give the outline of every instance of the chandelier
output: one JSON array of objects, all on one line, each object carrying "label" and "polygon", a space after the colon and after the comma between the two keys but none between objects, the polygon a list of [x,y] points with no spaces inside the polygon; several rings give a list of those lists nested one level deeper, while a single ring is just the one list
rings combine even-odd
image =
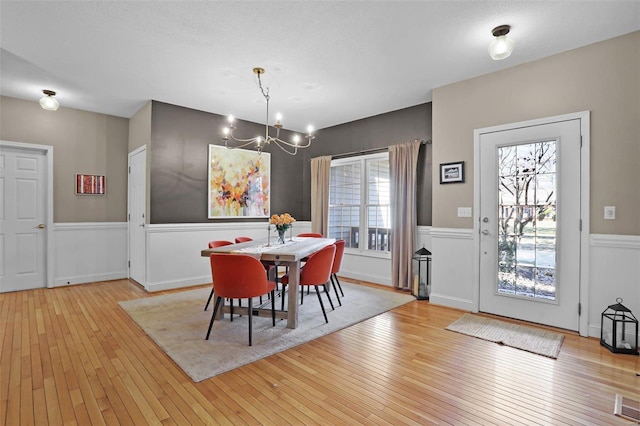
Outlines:
[{"label": "chandelier", "polygon": [[294,134],[290,142],[280,139],[280,131],[283,126],[281,122],[282,116],[279,112],[275,117],[276,123],[271,127],[275,128],[275,136],[270,136],[269,115],[269,103],[270,97],[269,92],[269,88],[263,89],[260,76],[266,72],[263,68],[257,67],[252,70],[257,76],[259,87],[266,102],[266,115],[265,132],[264,136],[258,136],[246,139],[236,138],[233,133],[236,128],[234,124],[235,118],[231,115],[228,116],[228,125],[223,130],[223,140],[227,148],[232,149],[241,148],[253,145],[260,154],[266,146],[273,143],[285,152],[294,156],[299,148],[306,148],[310,146],[311,142],[315,137],[313,134],[313,128],[310,124],[307,128],[307,133],[303,138],[307,140],[301,143],[301,138],[298,134]]}]

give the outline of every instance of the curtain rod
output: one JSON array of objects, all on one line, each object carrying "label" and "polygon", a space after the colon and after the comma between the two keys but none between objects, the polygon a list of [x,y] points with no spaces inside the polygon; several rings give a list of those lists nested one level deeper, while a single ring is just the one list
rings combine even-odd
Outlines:
[{"label": "curtain rod", "polygon": [[[357,151],[334,155],[333,154],[332,159],[339,159],[351,157],[360,155],[378,153],[383,152],[388,150],[388,147],[383,147],[381,148],[376,148]],[[420,143],[423,145],[431,144],[431,140],[425,141],[420,139]],[[416,142],[419,139],[415,139]]]}]

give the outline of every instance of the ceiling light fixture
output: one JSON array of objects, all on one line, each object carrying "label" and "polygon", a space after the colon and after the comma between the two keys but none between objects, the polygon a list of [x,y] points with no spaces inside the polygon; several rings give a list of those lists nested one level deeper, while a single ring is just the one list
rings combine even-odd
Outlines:
[{"label": "ceiling light fixture", "polygon": [[44,90],[42,91],[45,96],[42,97],[39,102],[42,108],[49,111],[56,111],[59,107],[59,102],[55,98],[56,92],[51,90]]},{"label": "ceiling light fixture", "polygon": [[299,148],[306,148],[310,146],[311,142],[315,137],[313,134],[313,128],[310,124],[307,129],[307,133],[304,137],[307,143],[300,145],[301,139],[298,134],[294,134],[291,142],[285,141],[279,138],[279,133],[283,126],[281,122],[282,116],[279,112],[275,117],[276,122],[273,126],[275,129],[275,137],[270,135],[269,116],[269,87],[265,91],[262,86],[261,79],[261,75],[265,73],[264,68],[257,67],[252,70],[257,76],[259,87],[266,101],[266,112],[265,135],[246,139],[237,138],[232,134],[236,127],[234,124],[234,116],[228,115],[228,123],[227,127],[223,128],[223,140],[226,147],[230,149],[241,148],[254,144],[257,151],[261,153],[266,145],[273,143],[285,152],[294,156]]},{"label": "ceiling light fixture", "polygon": [[492,33],[495,38],[491,43],[488,48],[489,53],[492,59],[497,60],[501,60],[509,57],[513,50],[515,43],[508,35],[510,31],[510,25],[500,25],[492,30]]}]

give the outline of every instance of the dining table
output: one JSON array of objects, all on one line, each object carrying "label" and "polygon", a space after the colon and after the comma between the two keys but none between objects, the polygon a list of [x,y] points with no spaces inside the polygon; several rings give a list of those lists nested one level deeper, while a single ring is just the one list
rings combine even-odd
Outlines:
[{"label": "dining table", "polygon": [[[295,329],[298,325],[298,305],[299,285],[301,266],[301,262],[310,255],[329,245],[336,243],[334,238],[295,237],[290,237],[285,239],[284,243],[279,243],[273,238],[258,239],[240,243],[201,250],[201,256],[208,257],[213,253],[247,254],[255,257],[264,263],[287,267],[289,276],[288,293],[288,305],[286,311],[276,311],[276,318],[287,319],[287,328]],[[271,316],[271,309],[254,308],[253,313],[262,316]],[[239,308],[234,308],[234,312],[241,314],[248,313],[248,308]],[[283,290],[281,297],[286,297]],[[228,312],[228,306],[223,311]]]}]

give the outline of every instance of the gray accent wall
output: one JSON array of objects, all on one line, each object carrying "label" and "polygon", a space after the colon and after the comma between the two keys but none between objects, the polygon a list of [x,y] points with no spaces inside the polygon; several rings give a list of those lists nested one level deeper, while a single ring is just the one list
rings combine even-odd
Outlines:
[{"label": "gray accent wall", "polygon": [[[208,148],[209,144],[223,145],[221,140],[222,130],[226,123],[226,117],[219,115],[154,101],[152,102],[150,165],[150,224],[169,223],[193,223],[235,221],[253,221],[257,219],[208,219],[207,208]],[[273,146],[265,150],[271,154],[271,213],[289,212],[293,217],[302,220],[303,215],[302,182],[304,159],[302,155],[292,156]],[[250,137],[264,134],[264,125],[238,120],[236,133],[240,137]],[[283,130],[281,137],[287,141],[291,136],[291,132]]]},{"label": "gray accent wall", "polygon": [[[222,145],[221,132],[227,117],[160,102],[153,100],[151,117],[150,180],[150,223],[193,223],[235,221],[255,221],[255,219],[207,219],[208,144]],[[310,158],[322,155],[334,155],[375,148],[384,148],[394,144],[420,139],[426,141],[431,139],[431,102],[408,108],[324,129],[319,130],[311,148],[299,151],[298,155],[291,156],[272,146],[267,150],[271,155],[271,214],[288,212],[298,220],[310,220]],[[418,167],[418,225],[431,225],[431,145],[422,145]],[[238,120],[237,136],[248,137],[264,133],[264,125]],[[290,139],[291,132],[283,131],[283,139]]]},{"label": "gray accent wall", "polygon": [[[320,130],[313,145],[305,151],[305,159],[303,194],[302,205],[304,209],[304,220],[310,220],[311,203],[310,186],[310,159],[319,156],[330,155],[334,156],[352,152],[364,151],[412,141],[416,139],[430,142],[432,133],[432,102],[415,106],[366,118]],[[417,191],[417,207],[418,225],[430,226],[432,221],[432,145],[421,145],[417,173],[418,186]]]}]

